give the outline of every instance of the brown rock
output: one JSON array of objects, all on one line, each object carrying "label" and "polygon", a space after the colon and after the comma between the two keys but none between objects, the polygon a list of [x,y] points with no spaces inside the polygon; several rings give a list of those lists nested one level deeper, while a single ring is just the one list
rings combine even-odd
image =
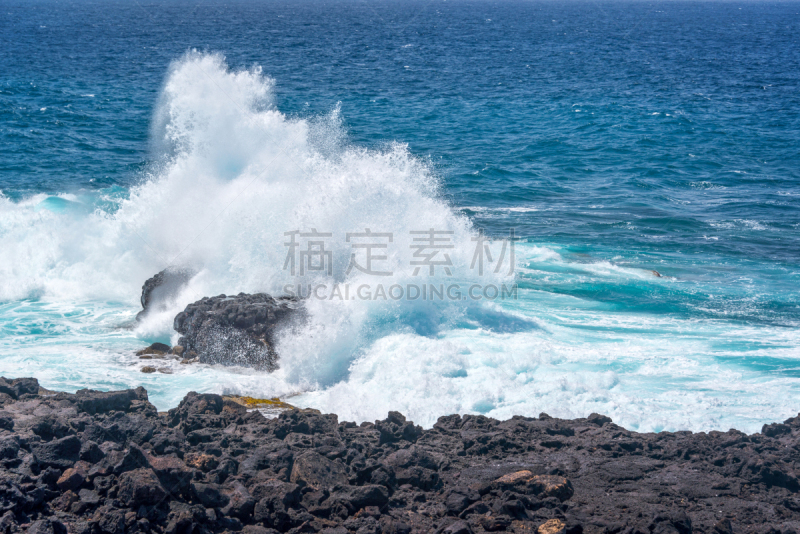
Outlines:
[{"label": "brown rock", "polygon": [[493,486],[499,489],[513,489],[517,491],[534,494],[540,497],[555,497],[562,501],[567,500],[573,495],[574,491],[570,482],[566,478],[552,475],[533,475],[529,470],[523,470],[502,476],[493,482]]},{"label": "brown rock", "polygon": [[146,453],[147,460],[161,482],[163,487],[171,494],[179,493],[187,489],[193,477],[194,470],[188,467],[183,460],[174,456],[153,456]]},{"label": "brown rock", "polygon": [[207,472],[217,467],[219,462],[214,456],[208,454],[194,453],[189,453],[185,455],[185,461],[188,466]]},{"label": "brown rock", "polygon": [[529,482],[534,492],[540,496],[555,497],[562,501],[564,501],[572,497],[574,490],[569,480],[563,477],[551,475],[535,475]]},{"label": "brown rock", "polygon": [[76,490],[85,482],[85,474],[74,468],[67,468],[58,480],[56,485],[63,491],[72,490]]},{"label": "brown rock", "polygon": [[145,355],[162,356],[170,352],[170,347],[162,343],[155,343],[150,346],[137,352],[136,355],[141,356]]},{"label": "brown rock", "polygon": [[141,372],[144,373],[152,373],[156,372],[156,368],[151,366],[146,366],[141,368]]},{"label": "brown rock", "polygon": [[519,482],[525,482],[529,480],[534,476],[532,472],[527,470],[522,470],[502,476],[495,481],[498,486],[511,485],[515,485]]},{"label": "brown rock", "polygon": [[566,534],[566,527],[564,522],[558,519],[551,519],[540,525],[537,530],[537,534]]},{"label": "brown rock", "polygon": [[67,511],[73,504],[79,500],[78,496],[72,490],[67,490],[60,496],[50,503],[54,509],[62,511]]}]

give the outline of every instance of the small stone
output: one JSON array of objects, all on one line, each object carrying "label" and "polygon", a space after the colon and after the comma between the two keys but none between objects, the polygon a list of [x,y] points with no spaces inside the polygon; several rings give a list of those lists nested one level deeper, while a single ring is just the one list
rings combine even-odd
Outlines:
[{"label": "small stone", "polygon": [[574,491],[570,482],[566,478],[553,475],[533,475],[529,470],[523,470],[505,475],[495,480],[493,486],[499,489],[512,489],[518,492],[522,492],[539,496],[540,498],[553,497],[557,498],[562,502],[572,497]]},{"label": "small stone", "polygon": [[150,468],[141,468],[123,473],[120,477],[119,482],[118,498],[126,505],[132,507],[143,505],[152,505],[160,503],[167,495],[155,474]]},{"label": "small stone", "polygon": [[728,519],[722,519],[714,525],[712,532],[714,534],[733,534],[733,531],[731,521]]},{"label": "small stone", "polygon": [[0,532],[18,532],[18,527],[15,514],[9,510],[0,518]]},{"label": "small stone", "polygon": [[463,521],[457,521],[445,528],[443,532],[449,534],[472,534],[472,530],[467,522]]},{"label": "small stone", "polygon": [[81,486],[84,482],[85,478],[83,474],[74,468],[67,468],[58,480],[56,484],[62,491],[75,490]]},{"label": "small stone", "polygon": [[141,368],[141,372],[144,373],[152,373],[156,372],[156,368],[151,366],[146,366]]},{"label": "small stone", "polygon": [[193,482],[191,485],[191,489],[194,496],[200,503],[207,508],[221,508],[228,504],[228,497],[220,492],[218,484],[206,484]]},{"label": "small stone", "polygon": [[519,482],[523,482],[529,480],[533,477],[533,473],[528,470],[523,470],[516,472],[505,475],[497,479],[495,483],[500,486],[505,485],[513,485]]},{"label": "small stone", "polygon": [[537,534],[566,534],[566,527],[564,522],[558,519],[551,519],[540,525],[537,530]]},{"label": "small stone", "polygon": [[40,519],[30,524],[26,532],[32,534],[54,534],[56,531],[52,522],[48,519]]},{"label": "small stone", "polygon": [[179,345],[177,345],[172,348],[171,353],[177,356],[182,356],[185,350],[183,346]]},{"label": "small stone", "polygon": [[78,494],[81,501],[87,504],[91,505],[95,505],[100,502],[100,498],[96,491],[91,490],[87,489],[81,489]]},{"label": "small stone", "polygon": [[217,467],[218,463],[217,459],[213,455],[193,453],[188,453],[185,457],[185,463],[189,466],[207,472]]},{"label": "small stone", "polygon": [[162,367],[157,369],[158,372],[164,374],[172,374],[173,372],[171,368],[166,367]]},{"label": "small stone", "polygon": [[78,500],[78,496],[71,490],[67,490],[60,496],[52,501],[51,500],[51,505],[54,509],[62,511],[66,511]]},{"label": "small stone", "polygon": [[572,497],[574,490],[569,480],[563,477],[552,475],[535,475],[529,482],[534,492],[538,494],[540,498],[549,497],[556,497],[562,502]]},{"label": "small stone", "polygon": [[150,346],[135,353],[139,356],[146,355],[153,355],[162,356],[170,352],[171,348],[167,345],[162,343],[155,343]]}]

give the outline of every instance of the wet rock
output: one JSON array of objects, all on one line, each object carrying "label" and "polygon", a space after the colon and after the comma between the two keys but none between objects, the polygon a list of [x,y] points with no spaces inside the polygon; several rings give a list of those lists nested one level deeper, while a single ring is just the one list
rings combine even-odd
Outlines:
[{"label": "wet rock", "polygon": [[274,339],[278,330],[286,325],[291,318],[297,315],[300,304],[297,298],[283,297],[275,298],[265,294],[248,295],[241,293],[236,296],[207,297],[187,306],[185,310],[175,317],[173,328],[183,336],[178,344],[184,348],[188,360],[190,353],[194,353],[201,363],[250,366],[271,371],[277,368],[277,354],[274,349]]},{"label": "wet rock", "polygon": [[148,347],[135,353],[139,356],[152,355],[159,356],[163,356],[171,352],[170,346],[162,343],[153,343]]},{"label": "wet rock", "polygon": [[146,281],[143,286],[140,301],[143,309],[137,316],[137,321],[153,310],[166,311],[168,304],[176,298],[192,277],[194,273],[188,269],[174,268],[168,268],[158,273]]}]

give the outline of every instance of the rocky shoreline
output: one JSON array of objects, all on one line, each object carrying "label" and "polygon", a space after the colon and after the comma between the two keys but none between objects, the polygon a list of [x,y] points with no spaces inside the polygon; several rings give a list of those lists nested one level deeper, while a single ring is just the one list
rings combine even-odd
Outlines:
[{"label": "rocky shoreline", "polygon": [[514,417],[505,422],[474,415],[441,417],[432,429],[424,430],[393,411],[382,421],[357,425],[311,410],[297,410],[285,404],[279,417],[269,418],[247,407],[258,400],[242,402],[211,394],[189,393],[175,409],[159,414],[142,388],[112,392],[80,391],[74,394],[45,391],[33,377],[0,380],[0,532],[28,532],[37,534],[218,533],[268,534],[273,532],[384,533],[439,532],[453,534],[503,531],[548,534],[608,533],[793,533],[800,527],[800,498],[797,471],[800,454],[800,417],[765,426],[759,434],[747,435],[734,429],[727,432],[639,434],[615,425],[609,418],[595,413],[584,419],[560,420],[541,414],[538,418]]}]

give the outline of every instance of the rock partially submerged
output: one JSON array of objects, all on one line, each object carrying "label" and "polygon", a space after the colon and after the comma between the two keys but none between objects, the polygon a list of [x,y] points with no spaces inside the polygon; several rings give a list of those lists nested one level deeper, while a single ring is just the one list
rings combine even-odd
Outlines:
[{"label": "rock partially submerged", "polygon": [[151,311],[161,309],[166,311],[166,304],[170,301],[176,298],[179,293],[188,283],[195,272],[182,268],[168,268],[158,273],[146,281],[143,286],[140,300],[143,310],[137,314],[137,321]]},{"label": "rock partially submerged", "polygon": [[240,294],[236,296],[221,295],[214,297],[206,297],[188,306],[174,318],[174,329],[182,335],[178,343],[183,348],[186,360],[196,358],[202,363],[250,366],[271,371],[277,369],[278,356],[274,348],[276,335],[280,328],[287,326],[291,318],[296,317],[300,306],[299,299],[290,297],[275,297],[265,294]]},{"label": "rock partially submerged", "polygon": [[609,418],[595,414],[585,419],[561,420],[542,414],[537,418],[517,416],[505,421],[474,415],[441,417],[430,430],[422,430],[395,411],[382,421],[358,425],[312,411],[289,410],[273,420],[219,395],[189,393],[174,410],[159,415],[142,388],[114,392],[32,393],[36,379],[16,379],[28,388],[0,397],[0,530],[5,533],[28,532],[99,534],[180,534],[305,532],[393,534],[430,532],[460,534],[503,531],[545,534],[614,533],[637,534],[743,533],[788,534],[800,528],[800,417],[765,426],[760,434],[729,432],[640,434],[618,427]]}]

